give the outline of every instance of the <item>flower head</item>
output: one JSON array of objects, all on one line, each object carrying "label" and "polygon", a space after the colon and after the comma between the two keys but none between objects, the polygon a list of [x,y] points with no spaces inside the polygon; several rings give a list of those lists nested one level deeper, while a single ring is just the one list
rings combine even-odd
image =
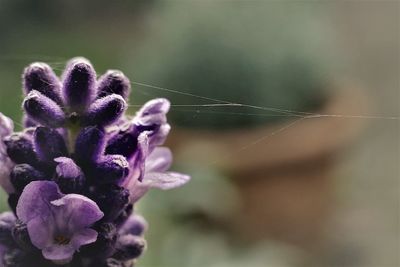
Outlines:
[{"label": "flower head", "polygon": [[43,256],[47,259],[57,261],[69,261],[75,252],[82,246],[95,242],[97,238],[97,232],[90,228],[94,223],[102,218],[104,214],[95,202],[85,196],[76,194],[69,194],[65,195],[60,192],[56,183],[51,181],[34,181],[27,185],[23,191],[17,206],[17,216],[22,222],[26,224],[32,243],[38,248],[42,250]]},{"label": "flower head", "polygon": [[[21,132],[13,132],[13,122],[0,112],[0,184],[9,194],[9,203],[16,216],[12,222],[2,223],[0,218],[0,245],[5,254],[0,258],[12,265],[19,264],[29,266],[32,258],[44,266],[52,266],[53,262],[59,264],[68,263],[72,266],[122,266],[127,262],[140,256],[145,247],[144,233],[147,228],[145,220],[136,214],[131,216],[135,204],[150,188],[171,189],[182,185],[189,180],[189,176],[169,171],[172,161],[172,154],[168,148],[161,147],[171,129],[166,116],[171,104],[167,99],[155,99],[148,102],[132,117],[125,115],[130,89],[130,82],[122,72],[113,70],[107,72],[98,79],[95,71],[89,60],[82,58],[74,58],[67,63],[66,69],[59,80],[49,65],[42,63],[33,63],[24,70],[23,81],[25,98],[23,104],[25,129]],[[4,224],[4,241],[1,232]]]}]

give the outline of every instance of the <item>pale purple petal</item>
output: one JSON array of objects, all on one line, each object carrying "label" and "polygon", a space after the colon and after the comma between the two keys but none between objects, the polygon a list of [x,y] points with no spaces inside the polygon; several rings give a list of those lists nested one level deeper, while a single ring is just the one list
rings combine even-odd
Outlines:
[{"label": "pale purple petal", "polygon": [[71,244],[77,251],[81,246],[86,245],[95,242],[97,239],[98,234],[95,230],[88,228],[86,228],[74,233],[74,235],[70,242],[71,242]]},{"label": "pale purple petal", "polygon": [[137,114],[137,116],[143,117],[145,116],[157,114],[167,114],[170,108],[170,101],[164,98],[156,98],[158,99],[153,99],[145,103],[142,108],[141,108]]},{"label": "pale purple petal", "polygon": [[14,192],[14,188],[10,181],[9,175],[11,171],[15,164],[10,160],[7,154],[5,145],[3,142],[3,138],[9,135],[13,132],[14,127],[13,122],[11,119],[4,115],[0,111],[0,163],[1,161],[0,168],[0,186],[9,194]]},{"label": "pale purple petal", "polygon": [[54,261],[59,261],[63,263],[69,262],[72,258],[74,253],[75,253],[75,248],[71,245],[73,244],[70,244],[66,245],[54,245],[43,249],[42,252],[43,255],[46,259]]},{"label": "pale purple petal", "polygon": [[146,173],[142,182],[143,186],[146,186],[152,188],[158,188],[163,190],[167,190],[179,187],[183,185],[189,181],[190,180],[190,176],[184,174],[173,172],[154,172],[150,173]]},{"label": "pale purple petal", "polygon": [[82,195],[76,194],[68,194],[61,198],[53,201],[50,203],[54,206],[57,207],[56,212],[66,221],[68,221],[68,225],[64,224],[65,227],[69,229],[70,232],[74,232],[90,226],[104,216],[103,212],[99,208],[97,204],[92,200]]},{"label": "pale purple petal", "polygon": [[20,198],[17,205],[16,212],[19,219],[25,223],[27,223],[31,220],[37,217],[41,217],[46,216],[50,213],[49,205],[51,201],[61,198],[63,195],[59,190],[57,184],[51,181],[33,181],[27,185],[24,189]]},{"label": "pale purple petal", "polygon": [[0,111],[0,136],[2,140],[5,136],[6,136],[10,135],[13,131],[14,127],[13,121],[2,113]]},{"label": "pale purple petal", "polygon": [[145,164],[146,172],[162,172],[167,171],[170,167],[172,163],[173,158],[172,153],[169,148],[163,147],[158,147],[154,149],[154,150],[148,157]]},{"label": "pale purple petal", "polygon": [[55,223],[52,217],[52,216],[39,216],[27,222],[27,226],[30,239],[33,245],[40,249],[43,249],[49,246],[53,243],[53,239]]}]

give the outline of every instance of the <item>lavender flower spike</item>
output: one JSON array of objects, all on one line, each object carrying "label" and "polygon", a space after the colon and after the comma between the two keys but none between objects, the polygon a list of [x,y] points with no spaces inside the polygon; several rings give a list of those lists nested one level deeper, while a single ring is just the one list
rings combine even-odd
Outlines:
[{"label": "lavender flower spike", "polygon": [[48,181],[35,181],[26,186],[20,198],[17,208],[17,215],[20,220],[27,224],[30,238],[33,244],[42,251],[43,256],[47,259],[60,263],[64,263],[69,262],[72,258],[74,253],[82,246],[95,242],[97,238],[97,232],[90,228],[94,223],[102,218],[104,214],[98,207],[96,203],[88,198],[81,195],[73,194],[64,195],[60,192],[56,183]]},{"label": "lavender flower spike", "polygon": [[26,68],[23,75],[24,98],[24,129],[20,132],[13,132],[13,122],[0,113],[0,184],[8,194],[8,202],[12,212],[0,214],[0,266],[12,267],[95,267],[130,267],[144,251],[146,246],[144,234],[148,227],[146,221],[136,213],[132,216],[136,203],[150,188],[172,189],[189,182],[190,176],[168,171],[172,162],[172,153],[168,148],[160,147],[166,139],[171,127],[166,120],[170,105],[167,99],[160,98],[149,101],[132,117],[125,115],[131,82],[119,70],[108,71],[96,81],[96,74],[90,62],[83,58],[75,58],[68,62],[62,77],[58,78],[48,64],[35,62]]}]

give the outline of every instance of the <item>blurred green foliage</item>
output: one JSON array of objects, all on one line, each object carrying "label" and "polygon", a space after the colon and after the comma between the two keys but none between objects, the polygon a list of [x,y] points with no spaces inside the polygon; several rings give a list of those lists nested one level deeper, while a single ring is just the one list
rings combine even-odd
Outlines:
[{"label": "blurred green foliage", "polygon": [[[329,28],[320,21],[316,23],[316,19],[324,14],[315,6],[299,6],[294,13],[285,4],[267,5],[261,3],[249,4],[231,1],[217,4],[168,4],[154,21],[152,35],[141,43],[136,62],[141,62],[134,67],[136,78],[164,87],[211,98],[236,103],[242,103],[256,106],[280,108],[305,111],[316,111],[324,102],[331,79],[329,72],[332,62],[329,36],[332,36]],[[180,126],[225,129],[238,128],[263,124],[279,121],[283,117],[267,115],[278,114],[266,111],[258,111],[268,116],[245,116],[237,115],[227,116],[226,112],[254,113],[254,109],[220,108],[203,109],[193,117],[182,109],[171,114],[172,120]],[[214,103],[213,101],[194,99],[191,103],[186,95],[174,95],[172,100],[174,104],[202,103]]]}]

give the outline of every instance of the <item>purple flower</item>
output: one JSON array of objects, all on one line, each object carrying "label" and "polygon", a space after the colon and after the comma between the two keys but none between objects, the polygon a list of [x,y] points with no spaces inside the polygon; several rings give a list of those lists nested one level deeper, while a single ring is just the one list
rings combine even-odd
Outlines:
[{"label": "purple flower", "polygon": [[157,147],[146,159],[138,159],[142,165],[140,168],[143,168],[137,172],[143,172],[143,176],[142,181],[133,177],[123,185],[130,190],[131,196],[131,201],[134,202],[138,201],[149,189],[154,188],[158,188],[163,190],[167,190],[182,186],[190,180],[190,176],[184,174],[173,172],[166,172],[170,167],[172,163],[172,153],[168,148],[164,147]]},{"label": "purple flower", "polygon": [[130,266],[130,262],[140,256],[144,250],[146,243],[143,236],[148,224],[138,215],[131,216],[137,201],[151,188],[170,189],[183,185],[191,178],[186,175],[168,171],[172,162],[172,154],[168,148],[162,147],[171,128],[166,119],[170,106],[169,100],[160,98],[149,101],[132,117],[125,115],[131,82],[121,72],[113,70],[107,72],[96,81],[96,74],[90,62],[83,58],[74,58],[68,62],[60,80],[46,63],[34,63],[26,68],[23,75],[24,98],[23,107],[25,111],[23,120],[26,128],[19,132],[13,132],[13,122],[0,113],[0,184],[9,195],[8,202],[17,218],[11,222],[0,222],[0,248],[5,247],[6,254],[0,256],[0,262],[7,262],[7,266],[36,267],[36,263],[42,267],[53,266],[51,262],[59,264],[68,263],[73,267],[100,266]]},{"label": "purple flower", "polygon": [[49,181],[34,181],[26,186],[19,200],[17,207],[17,215],[20,220],[27,225],[30,238],[33,244],[42,251],[43,256],[47,259],[58,262],[67,262],[71,260],[75,252],[82,246],[95,242],[97,238],[97,232],[90,228],[95,222],[101,219],[104,215],[95,202],[84,196],[76,194],[69,194],[65,195],[60,192],[56,183]]}]

